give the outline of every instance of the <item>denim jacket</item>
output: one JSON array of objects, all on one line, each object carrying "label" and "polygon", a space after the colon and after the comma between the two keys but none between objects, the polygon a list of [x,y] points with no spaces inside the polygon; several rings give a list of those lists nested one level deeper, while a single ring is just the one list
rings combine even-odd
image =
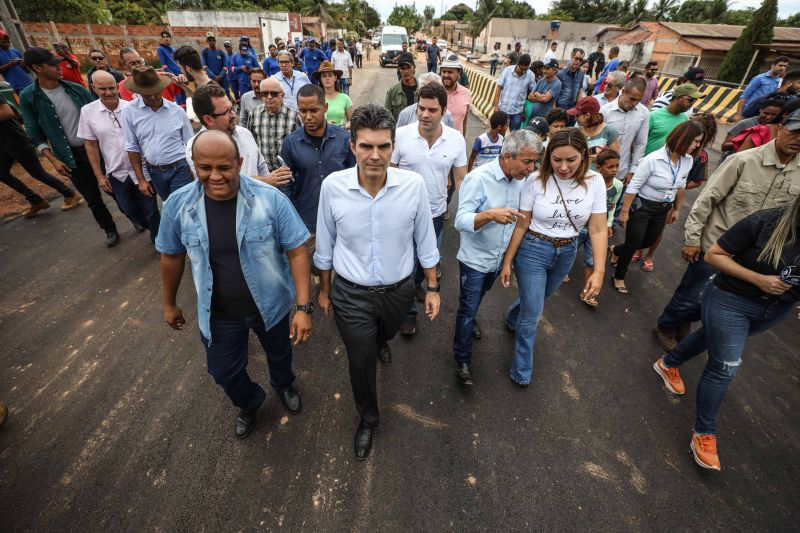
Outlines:
[{"label": "denim jacket", "polygon": [[[236,213],[236,232],[242,272],[267,329],[278,323],[289,311],[294,301],[295,291],[285,253],[302,246],[310,235],[288,198],[274,187],[240,174],[240,182]],[[203,185],[197,180],[175,191],[164,204],[156,245],[158,252],[168,254],[189,254],[197,294],[198,320],[201,333],[211,342],[211,302],[213,278],[209,256],[209,244]]]}]

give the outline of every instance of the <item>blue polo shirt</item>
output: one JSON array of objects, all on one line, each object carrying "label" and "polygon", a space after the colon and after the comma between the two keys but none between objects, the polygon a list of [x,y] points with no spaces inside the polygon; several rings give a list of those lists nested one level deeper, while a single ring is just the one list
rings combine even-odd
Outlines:
[{"label": "blue polo shirt", "polygon": [[[3,78],[8,82],[17,93],[29,85],[33,84],[33,79],[24,68],[22,64],[12,66],[2,74]],[[22,59],[22,54],[14,48],[10,48],[7,50],[0,49],[0,65],[8,64],[13,59]]]},{"label": "blue polo shirt", "polygon": [[355,166],[356,162],[355,157],[349,145],[350,132],[328,123],[320,148],[317,148],[303,127],[296,129],[284,139],[281,150],[281,156],[292,171],[294,179],[285,189],[306,226],[312,234],[316,231],[316,225],[320,191],[323,180],[331,173]]},{"label": "blue polo shirt", "polygon": [[263,69],[268,77],[278,73],[280,69],[278,62],[277,57],[274,58],[268,55],[266,56],[263,62]]},{"label": "blue polo shirt", "polygon": [[157,48],[157,53],[162,66],[169,72],[175,75],[179,75],[182,73],[179,65],[174,58],[174,53],[175,49],[171,46],[167,46],[162,44]]},{"label": "blue polo shirt", "polygon": [[239,92],[242,93],[252,90],[252,87],[249,78],[249,73],[241,70],[241,67],[245,66],[249,68],[259,68],[260,66],[257,60],[248,54],[244,56],[239,53],[232,56],[229,65],[230,72],[237,82],[239,88]]},{"label": "blue polo shirt", "polygon": [[203,48],[201,55],[203,64],[206,68],[205,70],[207,75],[212,78],[216,76],[226,76],[227,62],[227,58],[224,51],[217,49]]},{"label": "blue polo shirt", "polygon": [[740,100],[744,100],[749,101],[763,97],[775,91],[780,87],[781,80],[778,76],[772,77],[769,70],[756,76],[749,82],[746,88],[740,96]]},{"label": "blue polo shirt", "polygon": [[311,78],[314,72],[316,72],[322,62],[328,59],[324,51],[318,48],[313,49],[306,47],[300,52],[299,57],[304,61],[306,74]]}]

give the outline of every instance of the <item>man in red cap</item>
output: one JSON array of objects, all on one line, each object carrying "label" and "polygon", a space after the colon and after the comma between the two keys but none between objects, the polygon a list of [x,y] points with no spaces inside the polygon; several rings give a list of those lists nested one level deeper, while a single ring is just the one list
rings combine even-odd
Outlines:
[{"label": "man in red cap", "polygon": [[29,73],[30,71],[25,64],[21,53],[16,49],[11,46],[10,39],[7,33],[0,29],[0,73],[18,94],[23,89],[33,83],[33,79]]}]

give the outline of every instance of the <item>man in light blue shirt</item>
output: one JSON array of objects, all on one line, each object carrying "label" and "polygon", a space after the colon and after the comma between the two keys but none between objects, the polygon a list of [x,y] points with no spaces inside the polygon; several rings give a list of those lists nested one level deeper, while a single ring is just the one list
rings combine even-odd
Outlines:
[{"label": "man in light blue shirt", "polygon": [[737,121],[744,118],[739,114],[749,101],[756,99],[762,98],[768,94],[777,91],[781,84],[782,78],[787,72],[789,62],[789,58],[785,56],[779,56],[772,61],[770,66],[770,70],[753,77],[740,97],[737,108]]},{"label": "man in light blue shirt", "polygon": [[[162,97],[163,90],[172,82],[168,77],[158,76],[152,67],[133,68],[132,76],[123,82],[123,86],[130,91],[141,95],[122,111],[122,127],[125,137],[125,147],[137,178],[140,190],[144,195],[151,196],[155,191],[164,201],[173,192],[194,179],[185,156],[187,142],[195,135],[184,109]],[[146,179],[143,169],[143,161],[146,161],[147,169],[152,182]]]},{"label": "man in light blue shirt", "polygon": [[509,128],[512,132],[520,129],[523,117],[525,101],[535,89],[536,85],[533,73],[529,69],[531,62],[530,54],[522,54],[514,68],[507,68],[503,70],[498,80],[494,100],[494,109],[506,112],[510,118]]},{"label": "man in light blue shirt", "polygon": [[[395,336],[414,298],[413,272],[415,251],[427,279],[425,307],[428,318],[432,321],[439,312],[440,302],[436,268],[439,257],[425,182],[417,172],[389,167],[394,145],[394,121],[390,112],[380,105],[368,104],[355,110],[351,119],[351,146],[356,158],[356,167],[331,173],[322,183],[319,197],[314,262],[320,272],[320,306],[326,315],[334,308],[336,322],[348,355],[350,377],[356,408],[362,418],[353,443],[357,459],[364,460],[370,452],[373,432],[379,421],[376,381],[376,358],[388,364],[392,359],[388,341]],[[336,270],[336,277],[331,284],[331,270]]]},{"label": "man in light blue shirt", "polygon": [[[241,174],[242,159],[234,141],[225,132],[208,130],[197,135],[192,153],[198,180],[176,191],[164,204],[161,224],[155,245],[159,253],[163,286],[164,318],[173,329],[182,330],[185,320],[176,299],[188,254],[197,295],[197,312],[201,340],[206,350],[208,371],[240,411],[235,422],[235,436],[244,439],[252,430],[256,421],[256,411],[266,397],[264,390],[247,373],[249,331],[254,330],[266,352],[271,384],[289,413],[298,414],[302,407],[300,396],[293,386],[292,347],[308,340],[311,332],[310,265],[304,244],[309,234],[288,199],[275,188]],[[296,312],[290,322],[292,307]]]},{"label": "man in light blue shirt", "polygon": [[278,63],[281,71],[271,77],[280,82],[284,93],[284,104],[293,111],[298,112],[297,99],[297,94],[302,87],[311,83],[308,77],[305,73],[293,69],[294,61],[292,54],[289,51],[283,50],[278,53]]},{"label": "man in light blue shirt", "polygon": [[473,379],[471,371],[472,340],[481,338],[481,332],[476,319],[478,308],[485,293],[491,288],[501,269],[504,255],[519,217],[520,194],[526,179],[535,169],[535,165],[543,152],[542,143],[538,135],[530,130],[520,130],[510,133],[505,137],[500,156],[496,159],[475,169],[467,175],[459,191],[459,203],[454,226],[460,233],[460,245],[457,257],[459,262],[460,282],[459,307],[457,313],[453,349],[457,375],[464,386],[473,386]]},{"label": "man in light blue shirt", "polygon": [[[577,102],[583,95],[582,85],[585,74],[579,69],[584,57],[584,51],[577,47],[573,52],[570,64],[563,69],[557,74],[557,78],[561,81],[561,89],[556,98],[556,107],[563,109],[571,109],[575,107]],[[571,120],[574,125],[574,119],[569,119]]]}]

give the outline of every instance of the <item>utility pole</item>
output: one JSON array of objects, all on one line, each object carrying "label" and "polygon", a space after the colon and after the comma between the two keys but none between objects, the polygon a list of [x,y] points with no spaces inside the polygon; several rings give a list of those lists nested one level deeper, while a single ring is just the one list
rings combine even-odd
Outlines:
[{"label": "utility pole", "polygon": [[18,49],[23,51],[32,45],[28,40],[18,16],[15,8],[11,0],[0,0],[0,20],[4,29],[9,36],[13,46]]}]

